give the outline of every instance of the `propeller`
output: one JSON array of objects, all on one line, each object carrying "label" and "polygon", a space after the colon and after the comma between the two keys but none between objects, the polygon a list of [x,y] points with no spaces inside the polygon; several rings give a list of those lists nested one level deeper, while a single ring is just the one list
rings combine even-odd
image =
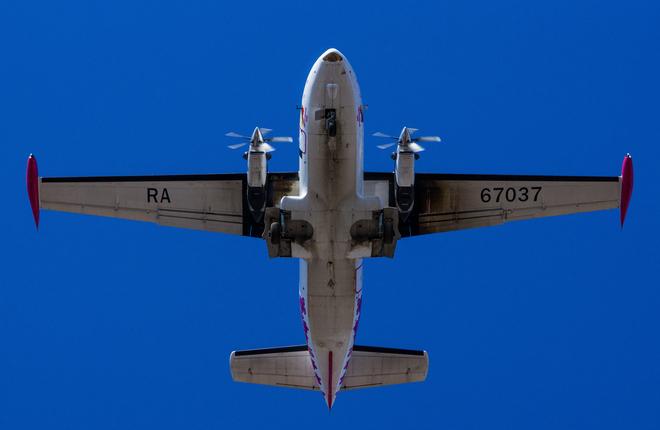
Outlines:
[{"label": "propeller", "polygon": [[393,142],[376,146],[380,149],[386,149],[398,144],[402,147],[410,149],[412,152],[416,153],[424,151],[424,147],[418,144],[418,142],[441,142],[441,138],[438,136],[428,136],[412,137],[413,134],[419,130],[414,128],[403,127],[401,133],[398,137],[379,132],[372,133],[372,136],[376,137],[392,139]]},{"label": "propeller", "polygon": [[225,134],[225,136],[235,138],[242,139],[244,142],[230,145],[227,147],[233,150],[240,148],[249,144],[252,150],[266,152],[266,153],[274,151],[276,149],[268,143],[273,142],[273,143],[288,142],[293,142],[292,137],[277,136],[275,137],[263,137],[269,134],[273,130],[265,128],[255,127],[255,128],[251,136],[243,135],[232,131]]}]

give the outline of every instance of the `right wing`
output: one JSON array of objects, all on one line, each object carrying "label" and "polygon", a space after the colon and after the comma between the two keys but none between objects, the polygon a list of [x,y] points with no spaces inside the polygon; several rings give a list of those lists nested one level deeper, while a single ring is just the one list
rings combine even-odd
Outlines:
[{"label": "right wing", "polygon": [[619,177],[582,177],[503,175],[423,174],[417,174],[415,185],[415,207],[409,222],[409,235],[418,235],[500,224],[505,222],[601,210],[618,208],[620,203],[621,187]]},{"label": "right wing", "polygon": [[[622,226],[632,191],[632,159],[626,156],[622,170],[622,175],[618,177],[504,175],[441,174],[417,173],[415,177],[412,208],[409,213],[399,216],[399,230],[402,237],[497,225],[506,222],[600,210],[621,208],[620,219]],[[397,207],[394,173],[365,173],[365,194],[379,197],[384,207]]]},{"label": "right wing", "polygon": [[[261,237],[264,228],[263,223],[255,222],[247,205],[245,174],[172,175],[164,176],[123,176],[36,178],[36,164],[31,179],[28,167],[28,189],[36,220],[38,223],[38,208],[52,210],[152,222],[162,225],[248,236]],[[282,196],[297,193],[298,180],[296,173],[268,174],[266,207],[278,205]]]}]

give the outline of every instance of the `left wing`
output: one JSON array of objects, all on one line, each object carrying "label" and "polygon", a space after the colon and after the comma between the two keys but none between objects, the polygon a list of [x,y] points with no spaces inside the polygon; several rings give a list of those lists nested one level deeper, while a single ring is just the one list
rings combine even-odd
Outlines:
[{"label": "left wing", "polygon": [[[52,210],[152,222],[162,225],[248,236],[261,237],[263,230],[263,219],[256,219],[251,213],[247,203],[247,174],[170,175],[164,176],[122,176],[38,178],[35,161],[32,173],[28,164],[28,191],[37,224],[39,219],[39,209]],[[270,173],[268,177],[266,191],[266,207],[278,205],[282,196],[297,192],[298,181],[295,173]]]}]

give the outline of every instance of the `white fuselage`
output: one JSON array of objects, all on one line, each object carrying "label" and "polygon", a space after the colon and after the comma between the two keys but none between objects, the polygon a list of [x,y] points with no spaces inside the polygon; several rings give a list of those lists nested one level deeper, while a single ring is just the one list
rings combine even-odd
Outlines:
[{"label": "white fuselage", "polygon": [[[380,199],[363,196],[363,121],[360,91],[353,70],[343,55],[332,49],[327,51],[317,60],[308,76],[303,94],[300,118],[300,195],[284,197],[281,203],[281,209],[291,211],[291,219],[304,219],[312,225],[314,231],[312,240],[304,246],[293,244],[292,256],[300,258],[300,303],[303,325],[316,377],[328,405],[332,405],[350,358],[360,315],[362,257],[369,256],[369,249],[357,247],[351,242],[350,227],[356,220],[372,218],[372,212],[383,208]],[[326,109],[334,109],[336,113],[336,135],[332,138],[327,130]]]}]

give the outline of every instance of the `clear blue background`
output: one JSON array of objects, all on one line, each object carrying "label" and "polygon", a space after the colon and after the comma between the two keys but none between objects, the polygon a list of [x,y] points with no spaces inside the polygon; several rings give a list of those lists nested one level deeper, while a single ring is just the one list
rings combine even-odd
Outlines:
[{"label": "clear blue background", "polygon": [[[660,425],[660,296],[658,235],[660,135],[660,3],[653,1],[276,2],[44,2],[4,0],[0,5],[0,177],[2,186],[0,287],[0,429],[88,429],[308,427],[406,427],[455,429],[610,428],[658,429]],[[242,172],[246,166],[239,153],[226,150],[225,131],[249,132],[255,125],[274,128],[278,134],[295,135],[304,80],[315,59],[329,46],[341,49],[356,70],[366,104],[366,131],[397,132],[404,124],[442,135],[445,143],[429,148],[418,164],[419,171],[440,172],[618,175],[623,154],[635,155],[636,186],[627,224],[622,233],[615,211],[508,224],[503,226],[402,240],[395,259],[366,262],[363,318],[357,341],[363,344],[427,349],[431,356],[426,383],[342,393],[330,414],[318,393],[232,383],[227,360],[231,350],[304,343],[297,305],[297,260],[268,260],[263,241],[116,220],[45,212],[38,234],[33,225],[25,191],[25,159],[30,152],[37,154],[42,176]],[[289,172],[297,168],[296,146],[280,144],[270,169]],[[391,159],[366,139],[366,170],[391,170]]]}]

